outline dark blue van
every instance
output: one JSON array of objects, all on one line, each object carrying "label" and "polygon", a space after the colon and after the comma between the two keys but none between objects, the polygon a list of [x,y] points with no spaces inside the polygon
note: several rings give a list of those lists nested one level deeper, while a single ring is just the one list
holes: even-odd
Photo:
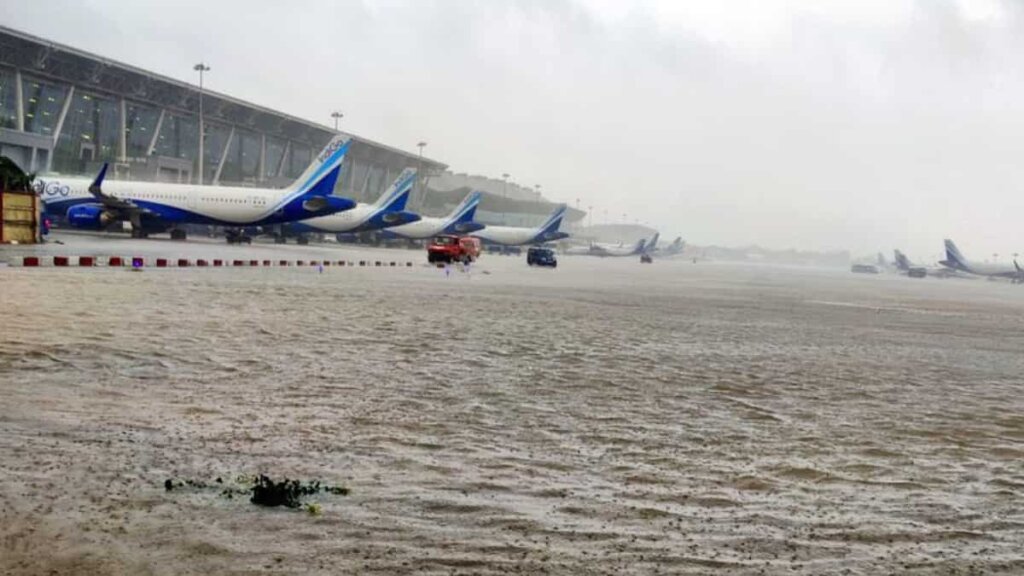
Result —
[{"label": "dark blue van", "polygon": [[557,267],[557,260],[554,252],[551,248],[537,247],[530,247],[527,253],[527,265],[534,266]]}]

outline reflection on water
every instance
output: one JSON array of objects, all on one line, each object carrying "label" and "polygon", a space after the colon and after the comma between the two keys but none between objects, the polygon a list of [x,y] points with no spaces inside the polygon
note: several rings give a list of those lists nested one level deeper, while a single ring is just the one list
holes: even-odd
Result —
[{"label": "reflection on water", "polygon": [[[1024,299],[1015,286],[963,283],[663,262],[637,270],[637,263],[565,258],[559,271],[526,271],[519,260],[491,257],[473,278],[448,279],[425,266],[403,271],[306,270],[149,272],[2,270],[0,353],[0,456],[6,476],[0,486],[0,533],[5,551],[0,567],[15,573],[38,573],[41,568],[86,572],[221,573],[225,572],[648,573],[980,573],[1024,571],[1022,375],[1024,371]],[[206,478],[256,472],[333,481],[353,488],[350,497],[322,500],[323,516],[264,509],[202,493],[164,493],[161,482],[168,476]]]}]

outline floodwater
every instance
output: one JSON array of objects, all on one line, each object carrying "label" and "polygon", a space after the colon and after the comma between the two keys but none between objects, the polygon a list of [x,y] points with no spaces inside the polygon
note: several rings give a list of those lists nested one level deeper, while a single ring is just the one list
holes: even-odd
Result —
[{"label": "floodwater", "polygon": [[[562,258],[558,270],[529,270],[521,258],[487,256],[467,275],[422,267],[422,253],[391,250],[371,254],[418,262],[412,269],[283,269],[81,270],[0,268],[0,572],[7,574],[336,574],[340,573],[533,574],[979,574],[1024,573],[1024,290],[1006,283],[855,275],[845,272],[664,261],[642,266],[633,259]],[[351,494],[312,496],[322,513],[263,508],[209,489],[164,490],[165,479],[227,480],[258,473],[345,485]],[[356,254],[337,247],[215,247],[240,254]],[[116,240],[124,252],[213,249],[212,245]],[[65,252],[105,250],[114,244],[71,237]]]}]

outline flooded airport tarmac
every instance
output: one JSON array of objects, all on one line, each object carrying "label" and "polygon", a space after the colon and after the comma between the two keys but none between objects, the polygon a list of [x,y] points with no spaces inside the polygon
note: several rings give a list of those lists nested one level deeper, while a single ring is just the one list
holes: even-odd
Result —
[{"label": "flooded airport tarmac", "polygon": [[[633,259],[562,258],[558,270],[527,269],[522,258],[485,256],[469,275],[424,267],[421,251],[363,251],[418,263],[402,269],[247,269],[119,270],[1,269],[0,410],[0,573],[246,574],[431,573],[955,574],[1024,573],[1024,289],[996,282],[853,276],[849,273],[661,260],[643,267]],[[263,508],[205,490],[164,491],[167,478],[230,478],[255,473],[321,480],[350,488],[348,496],[315,497],[323,513]],[[210,244],[69,239],[63,253],[98,253],[152,251],[197,254]],[[337,247],[217,247],[238,254],[364,253]]]}]

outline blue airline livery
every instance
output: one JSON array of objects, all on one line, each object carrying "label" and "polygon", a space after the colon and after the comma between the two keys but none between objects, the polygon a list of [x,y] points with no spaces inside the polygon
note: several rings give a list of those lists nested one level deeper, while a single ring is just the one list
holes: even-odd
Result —
[{"label": "blue airline livery", "polygon": [[[184,223],[219,225],[235,229],[252,226],[273,225],[352,209],[356,204],[352,200],[332,195],[343,161],[351,145],[350,137],[333,138],[302,175],[289,187],[282,189],[213,186],[131,181],[106,181],[106,163],[94,180],[57,177],[38,178],[35,185],[48,213],[65,215],[70,225],[81,228],[103,230],[119,222],[131,222],[134,237],[145,237],[148,233],[162,232]],[[184,230],[172,230],[172,237],[184,238]]]}]

